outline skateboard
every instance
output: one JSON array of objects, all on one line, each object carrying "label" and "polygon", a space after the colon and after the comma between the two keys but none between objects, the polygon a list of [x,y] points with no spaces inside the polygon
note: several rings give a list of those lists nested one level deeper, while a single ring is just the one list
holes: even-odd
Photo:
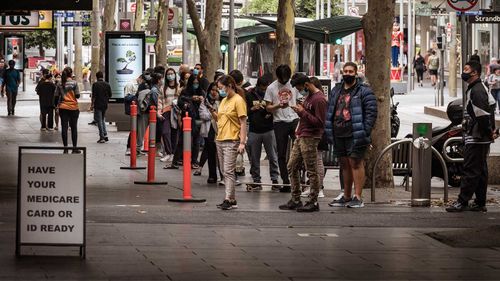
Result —
[{"label": "skateboard", "polygon": [[[271,188],[273,187],[280,186],[291,187],[291,184],[281,184],[263,183],[262,183],[244,182],[240,183],[246,185],[246,191],[251,192],[252,190],[253,192],[252,187],[256,185],[271,187]],[[301,184],[302,189],[303,188],[306,187],[310,187],[310,185]]]}]

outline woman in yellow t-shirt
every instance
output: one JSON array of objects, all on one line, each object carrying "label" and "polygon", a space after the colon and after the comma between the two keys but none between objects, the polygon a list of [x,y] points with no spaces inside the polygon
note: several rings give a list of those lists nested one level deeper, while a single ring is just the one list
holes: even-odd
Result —
[{"label": "woman in yellow t-shirt", "polygon": [[222,100],[219,105],[217,113],[211,108],[212,117],[217,121],[218,130],[216,141],[218,158],[224,175],[225,192],[226,192],[224,201],[216,207],[225,210],[229,210],[237,207],[237,203],[235,197],[235,184],[236,180],[235,175],[236,160],[238,153],[243,153],[245,148],[247,135],[247,130],[246,126],[247,114],[246,102],[241,96],[237,94],[237,87],[233,78],[228,75],[224,75],[218,80],[217,84],[219,91],[219,95]]}]

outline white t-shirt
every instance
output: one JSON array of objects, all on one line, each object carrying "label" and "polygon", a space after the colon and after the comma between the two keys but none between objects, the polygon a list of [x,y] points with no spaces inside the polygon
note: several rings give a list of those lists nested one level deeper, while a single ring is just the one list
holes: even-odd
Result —
[{"label": "white t-shirt", "polygon": [[264,100],[273,104],[274,105],[279,104],[281,99],[283,99],[283,93],[289,92],[285,90],[287,89],[291,92],[291,96],[284,99],[288,99],[289,106],[285,108],[281,108],[276,110],[273,114],[273,122],[291,122],[294,120],[299,118],[297,114],[293,110],[290,106],[295,106],[298,94],[297,90],[291,86],[290,81],[283,85],[276,80],[268,86],[265,95]]}]

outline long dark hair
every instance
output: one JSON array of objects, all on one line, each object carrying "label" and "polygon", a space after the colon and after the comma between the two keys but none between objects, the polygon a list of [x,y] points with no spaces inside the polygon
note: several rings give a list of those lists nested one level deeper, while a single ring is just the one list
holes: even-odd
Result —
[{"label": "long dark hair", "polygon": [[72,78],[73,72],[72,68],[70,67],[65,67],[63,71],[61,77],[62,85],[65,86],[68,79],[68,78]]},{"label": "long dark hair", "polygon": [[174,85],[172,88],[169,84],[170,81],[167,79],[167,75],[169,71],[173,72],[175,76],[176,76],[177,76],[175,69],[171,68],[168,68],[165,73],[165,84],[167,87],[165,87],[165,91],[168,86],[169,88],[173,89],[177,89],[179,84],[176,78],[177,77],[175,77],[173,81],[174,81]]},{"label": "long dark hair", "polygon": [[195,79],[199,81],[197,76],[193,75],[192,74],[189,78],[187,83],[183,91],[189,96],[197,95],[204,96],[205,98],[206,94],[199,83],[199,85],[198,89],[194,90],[193,87],[194,81]]}]

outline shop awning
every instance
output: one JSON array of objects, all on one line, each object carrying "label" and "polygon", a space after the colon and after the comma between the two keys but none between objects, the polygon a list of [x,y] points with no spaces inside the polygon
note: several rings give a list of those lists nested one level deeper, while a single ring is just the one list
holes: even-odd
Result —
[{"label": "shop awning", "polygon": [[[258,24],[254,26],[247,26],[235,29],[235,44],[241,44],[253,39],[260,35],[275,31],[273,30],[275,29],[267,25]],[[229,30],[222,30],[220,40],[221,44],[229,44]],[[192,29],[188,29],[188,32],[195,35],[196,34],[195,30],[191,28]]]},{"label": "shop awning", "polygon": [[[321,43],[330,44],[335,44],[336,40],[344,37],[362,29],[361,17],[345,16],[337,16],[329,18],[311,21],[296,23],[295,28],[295,38],[305,39]],[[252,18],[274,29],[276,28],[276,19],[253,17]]]}]

